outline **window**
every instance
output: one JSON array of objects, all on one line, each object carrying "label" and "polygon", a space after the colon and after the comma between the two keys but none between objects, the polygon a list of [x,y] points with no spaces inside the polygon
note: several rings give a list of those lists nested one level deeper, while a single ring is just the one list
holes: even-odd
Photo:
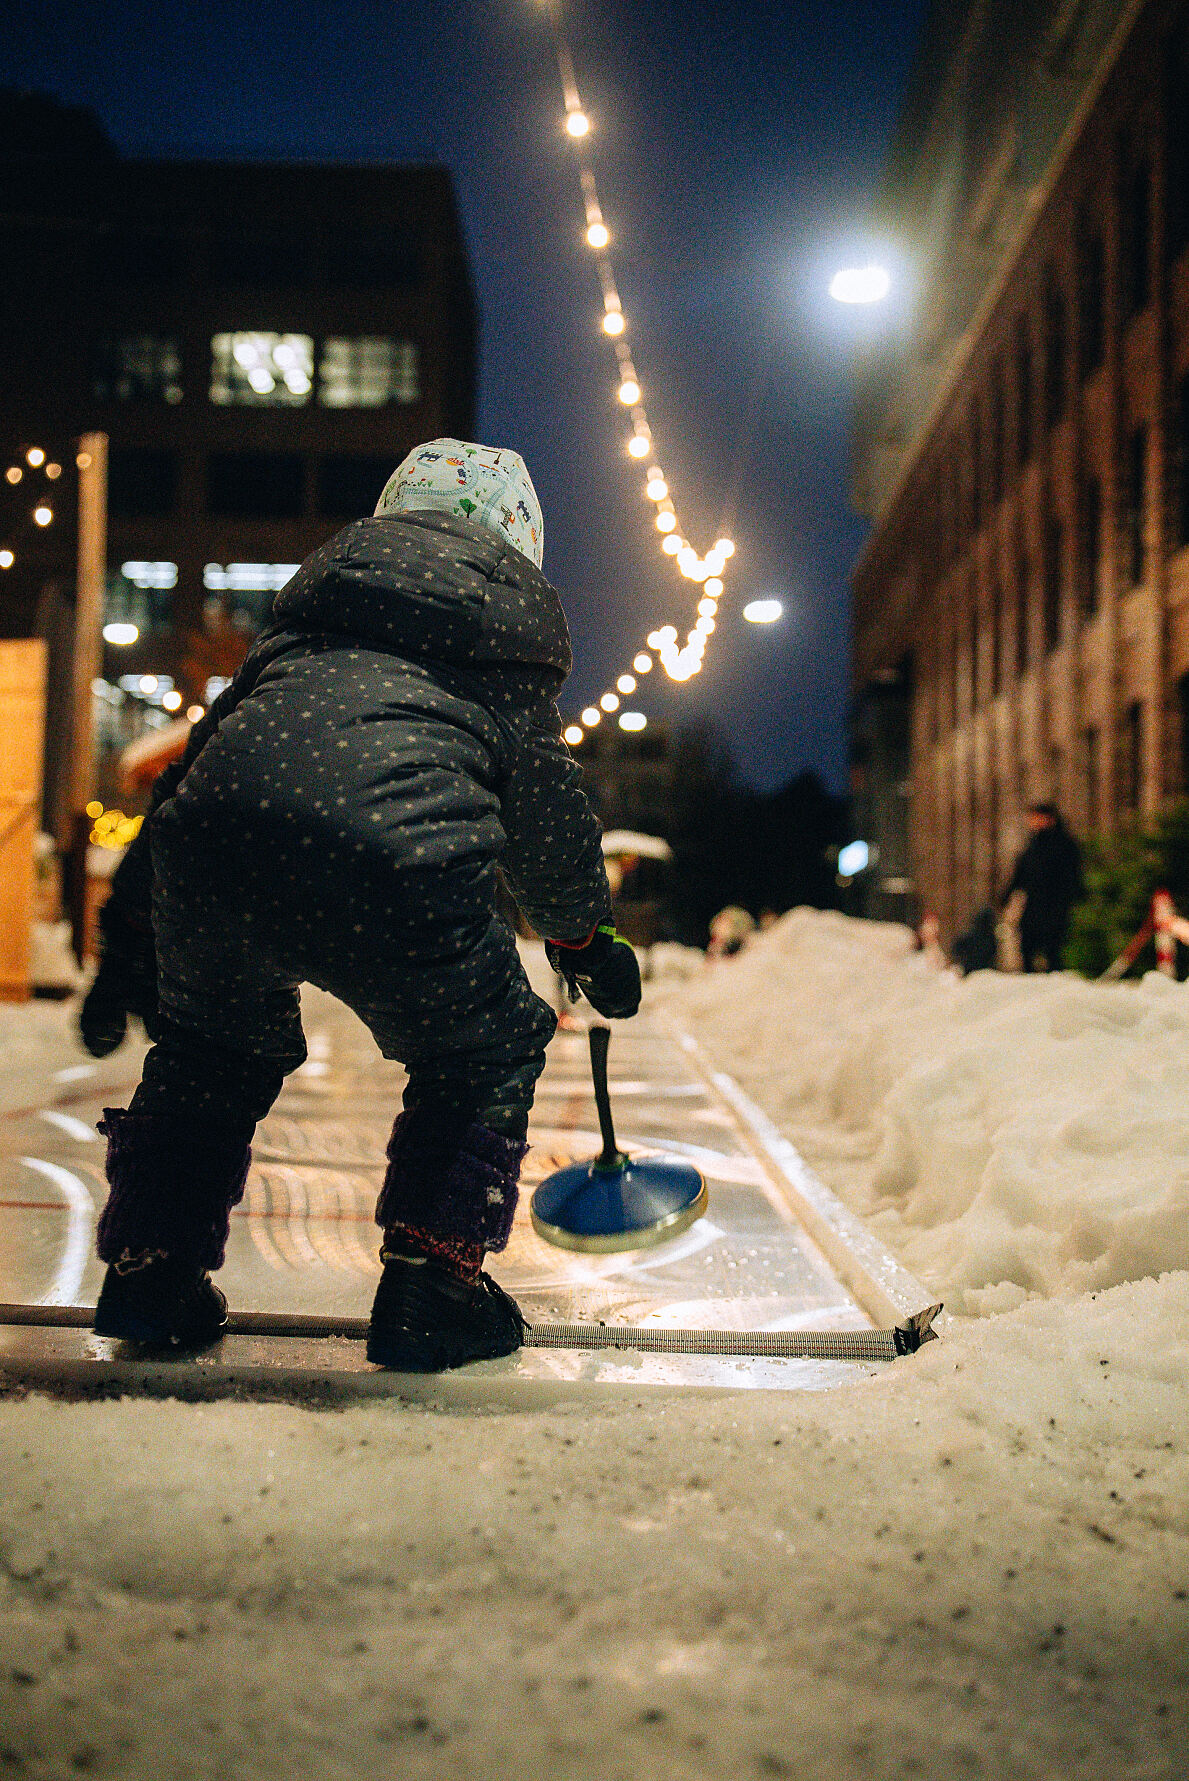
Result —
[{"label": "window", "polygon": [[1044,530],[1043,569],[1043,614],[1045,650],[1051,653],[1061,642],[1063,575],[1064,529],[1059,517],[1051,513],[1046,516]]},{"label": "window", "polygon": [[1130,170],[1125,179],[1122,196],[1121,278],[1124,315],[1129,318],[1147,306],[1150,294],[1151,209],[1151,167],[1144,158]]},{"label": "window", "polygon": [[116,230],[101,232],[94,240],[93,261],[96,277],[105,282],[138,286],[147,283],[171,282],[181,275],[180,243],[173,237],[137,229]]},{"label": "window", "polygon": [[1102,480],[1098,475],[1091,473],[1086,476],[1083,488],[1081,513],[1079,579],[1083,615],[1089,619],[1097,613],[1099,605],[1099,572],[1101,557],[1102,515]]},{"label": "window", "polygon": [[1102,365],[1105,349],[1105,264],[1103,235],[1099,229],[1083,240],[1080,262],[1080,291],[1081,367],[1083,376],[1088,376]]},{"label": "window", "polygon": [[212,359],[210,401],[218,405],[299,406],[309,401],[313,375],[313,340],[310,335],[249,331],[216,334],[211,341]]},{"label": "window", "polygon": [[972,603],[970,617],[969,640],[969,683],[970,709],[972,716],[979,708],[981,693],[980,668],[980,629],[977,590],[972,588],[971,596]]},{"label": "window", "polygon": [[398,452],[386,457],[334,456],[325,458],[318,464],[317,481],[317,500],[319,513],[331,517],[359,517],[373,513],[380,494],[394,468]]},{"label": "window", "polygon": [[177,586],[178,565],[170,561],[148,561],[132,560],[123,562],[120,566],[120,575],[133,586],[143,590],[170,590]]},{"label": "window", "polygon": [[1051,268],[1046,281],[1044,305],[1045,328],[1044,337],[1044,381],[1045,423],[1050,429],[1061,420],[1065,412],[1067,332],[1065,297]]},{"label": "window", "polygon": [[225,285],[282,286],[302,285],[307,281],[309,270],[309,244],[306,238],[280,235],[230,236],[215,237],[210,244],[209,275],[212,282]]},{"label": "window", "polygon": [[1168,139],[1165,184],[1167,217],[1165,234],[1167,258],[1172,261],[1189,242],[1189,108],[1185,103],[1185,94],[1189,86],[1189,35],[1182,24],[1171,36],[1166,47],[1164,115],[1168,123]]},{"label": "window", "polygon": [[97,401],[127,403],[147,401],[175,404],[182,400],[181,361],[178,340],[174,336],[145,334],[103,337],[97,344],[92,383],[92,395]]},{"label": "window", "polygon": [[1015,354],[1016,384],[1016,439],[1017,463],[1021,468],[1027,464],[1031,456],[1033,428],[1033,357],[1029,317],[1021,316],[1016,325]]},{"label": "window", "polygon": [[1122,789],[1125,807],[1135,812],[1140,808],[1143,769],[1144,709],[1141,701],[1133,701],[1126,709],[1124,720],[1124,744],[1123,753],[1124,783]]},{"label": "window", "polygon": [[1028,672],[1030,657],[1029,619],[1030,603],[1030,565],[1026,545],[1021,536],[1016,547],[1016,669],[1017,677],[1021,677]]},{"label": "window", "polygon": [[178,473],[178,460],[174,453],[154,448],[132,447],[111,447],[108,468],[108,502],[110,514],[120,518],[149,517],[168,513],[174,505]]},{"label": "window", "polygon": [[260,452],[230,452],[212,454],[207,464],[207,503],[209,512],[222,517],[281,518],[300,516],[304,510],[304,462],[300,454],[272,454]]},{"label": "window", "polygon": [[1083,754],[1087,825],[1091,830],[1097,826],[1099,819],[1100,779],[1100,734],[1097,726],[1090,725],[1083,732]]},{"label": "window", "polygon": [[331,338],[324,340],[319,369],[319,403],[332,408],[376,407],[393,403],[405,405],[417,402],[420,397],[418,348],[413,342],[383,337]]},{"label": "window", "polygon": [[1177,545],[1189,545],[1189,372],[1180,378],[1177,390],[1176,434],[1174,449],[1175,477],[1175,524]]},{"label": "window", "polygon": [[1125,560],[1124,566],[1130,585],[1138,585],[1143,581],[1147,487],[1148,427],[1141,422],[1132,431],[1127,446],[1123,525]]},{"label": "window", "polygon": [[296,572],[301,564],[288,562],[275,563],[235,562],[224,565],[210,562],[203,567],[203,587],[212,592],[263,592],[274,593],[283,588]]},{"label": "window", "polygon": [[990,417],[990,449],[991,498],[994,505],[998,506],[1003,496],[1005,481],[1004,449],[1005,445],[1004,406],[1004,377],[1002,361],[996,361],[991,380]]},{"label": "window", "polygon": [[420,259],[420,238],[414,231],[377,229],[336,237],[328,245],[328,270],[331,281],[360,288],[384,288],[405,287],[417,281]]},{"label": "window", "polygon": [[970,437],[970,501],[969,505],[971,532],[976,535],[982,526],[983,488],[983,461],[981,420],[976,407],[972,415]]}]

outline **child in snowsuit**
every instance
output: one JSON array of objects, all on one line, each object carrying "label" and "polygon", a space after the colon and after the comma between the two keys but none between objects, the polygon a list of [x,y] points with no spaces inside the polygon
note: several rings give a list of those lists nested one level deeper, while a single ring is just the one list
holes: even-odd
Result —
[{"label": "child in snowsuit", "polygon": [[154,1042],[130,1108],[104,1111],[109,1197],[98,1226],[98,1253],[109,1266],[95,1315],[97,1332],[151,1343],[212,1341],[226,1322],[226,1302],[208,1275],[222,1264],[231,1210],[244,1194],[253,1131],[305,1054],[297,991],[308,980],[347,1002],[409,1075],[376,1212],[384,1265],[371,1316],[368,1357],[398,1369],[431,1370],[517,1348],[524,1328],[517,1306],[480,1267],[509,1241],[532,1098],[556,1016],[529,988],[510,929],[496,912],[497,862],[557,967],[607,1016],[631,1016],[639,1004],[640,978],[633,951],[615,935],[597,822],[563,742],[554,698],[572,663],[561,601],[540,571],[543,525],[536,493],[517,453],[440,439],[414,450],[389,480],[373,517],[352,524],[310,556],[276,599],[271,624],[155,787],[148,817],[117,873],[103,917],[104,959],[80,1020],[85,1042],[100,1056],[121,1040],[128,1009],[146,1016]]}]

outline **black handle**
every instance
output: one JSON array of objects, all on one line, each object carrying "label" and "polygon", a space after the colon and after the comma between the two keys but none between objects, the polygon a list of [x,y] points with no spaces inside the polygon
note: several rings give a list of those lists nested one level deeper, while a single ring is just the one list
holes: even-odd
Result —
[{"label": "black handle", "polygon": [[611,1028],[600,1025],[592,1025],[589,1031],[592,1076],[596,1106],[604,1148],[595,1165],[600,1168],[611,1169],[618,1167],[625,1160],[617,1147],[613,1124],[608,1085],[608,1056]]}]

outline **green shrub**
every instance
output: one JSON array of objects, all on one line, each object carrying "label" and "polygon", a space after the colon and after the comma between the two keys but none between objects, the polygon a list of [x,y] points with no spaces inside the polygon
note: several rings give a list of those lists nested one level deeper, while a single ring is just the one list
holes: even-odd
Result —
[{"label": "green shrub", "polygon": [[[1180,912],[1189,914],[1189,799],[1167,807],[1149,829],[1131,825],[1110,836],[1091,836],[1084,845],[1084,868],[1087,896],[1073,911],[1063,963],[1087,977],[1097,977],[1119,956],[1146,919],[1152,895],[1159,887],[1169,889]],[[1150,940],[1132,968],[1136,973],[1152,967],[1155,950]]]}]

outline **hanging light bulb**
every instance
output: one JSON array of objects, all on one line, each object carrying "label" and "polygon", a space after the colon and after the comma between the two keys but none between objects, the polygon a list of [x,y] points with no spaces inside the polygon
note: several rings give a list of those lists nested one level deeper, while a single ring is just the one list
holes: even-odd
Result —
[{"label": "hanging light bulb", "polygon": [[616,684],[618,691],[626,696],[636,691],[637,683],[635,678],[631,674],[625,673],[618,677]]},{"label": "hanging light bulb", "polygon": [[632,666],[637,674],[647,674],[653,666],[650,656],[642,652],[635,656]]},{"label": "hanging light bulb", "polygon": [[724,537],[717,540],[713,547],[714,553],[727,561],[735,555],[736,547],[732,540]]},{"label": "hanging light bulb", "polygon": [[568,725],[564,731],[564,740],[571,746],[575,746],[584,740],[584,730],[578,725]]},{"label": "hanging light bulb", "polygon": [[724,585],[720,578],[714,577],[707,580],[705,584],[705,591],[708,596],[712,596],[716,599],[721,596],[724,590]]},{"label": "hanging light bulb", "polygon": [[658,634],[662,645],[669,646],[676,643],[678,633],[675,627],[671,625],[666,625],[659,630]]},{"label": "hanging light bulb", "polygon": [[605,333],[610,336],[614,337],[623,333],[625,326],[625,321],[621,311],[617,309],[608,309],[604,317],[602,325]]},{"label": "hanging light bulb", "polygon": [[595,707],[591,706],[584,709],[581,715],[581,722],[588,727],[593,727],[601,721],[601,712]]},{"label": "hanging light bulb", "polygon": [[0,569],[8,569],[12,567],[15,560],[14,554],[11,549],[4,548],[0,550]]},{"label": "hanging light bulb", "polygon": [[676,529],[677,522],[675,515],[666,511],[658,514],[655,522],[658,530],[665,534]]},{"label": "hanging light bulb", "polygon": [[36,524],[41,527],[46,527],[52,522],[53,516],[52,509],[44,505],[40,505],[33,510],[33,517]]},{"label": "hanging light bulb", "polygon": [[589,246],[596,250],[603,250],[608,246],[610,239],[609,231],[603,221],[599,220],[590,224],[586,232],[586,239]]},{"label": "hanging light bulb", "polygon": [[612,713],[618,709],[620,702],[619,698],[615,693],[609,692],[603,695],[600,700],[600,704],[604,712]]},{"label": "hanging light bulb", "polygon": [[706,597],[699,602],[697,610],[700,616],[707,617],[714,617],[717,611],[717,602],[715,599]]},{"label": "hanging light bulb", "polygon": [[650,442],[647,436],[638,433],[628,441],[627,449],[630,456],[635,459],[639,459],[647,455],[650,448]]},{"label": "hanging light bulb", "polygon": [[651,471],[646,486],[646,495],[656,503],[666,499],[669,493],[668,486],[663,477],[657,471]]},{"label": "hanging light bulb", "polygon": [[567,115],[565,125],[567,133],[575,140],[585,137],[590,132],[590,121],[584,112],[579,109],[573,109]]},{"label": "hanging light bulb", "polygon": [[663,539],[662,549],[667,555],[676,556],[683,547],[683,540],[675,533],[671,533]]},{"label": "hanging light bulb", "polygon": [[639,402],[641,394],[640,386],[634,379],[627,377],[620,385],[618,391],[618,399],[625,407],[631,407]]},{"label": "hanging light bulb", "polygon": [[27,449],[26,456],[26,460],[30,467],[35,468],[39,468],[45,461],[45,453],[41,448],[35,447]]}]

